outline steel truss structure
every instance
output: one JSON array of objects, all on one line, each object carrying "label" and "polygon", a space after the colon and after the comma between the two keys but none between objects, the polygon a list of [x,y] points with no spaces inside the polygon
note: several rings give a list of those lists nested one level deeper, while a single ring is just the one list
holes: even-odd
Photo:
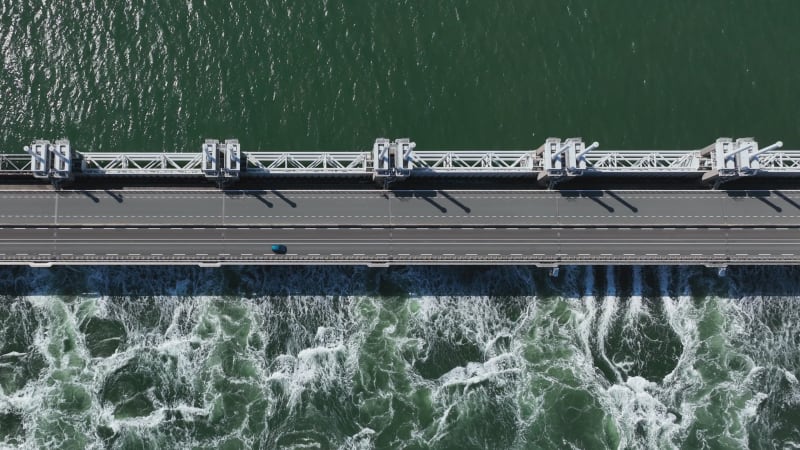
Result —
[{"label": "steel truss structure", "polygon": [[648,176],[696,176],[706,182],[718,183],[742,177],[773,175],[800,176],[800,150],[783,150],[781,141],[762,148],[751,138],[721,138],[707,147],[696,150],[602,150],[596,142],[587,146],[581,138],[549,138],[538,149],[516,150],[416,150],[416,144],[408,139],[392,140],[381,138],[376,140],[371,151],[325,152],[282,152],[242,151],[237,140],[206,140],[198,153],[180,152],[76,152],[67,140],[50,141],[38,140],[23,148],[26,154],[0,154],[0,175],[31,175],[58,183],[78,177],[204,177],[221,183],[247,177],[292,176],[370,177],[383,182],[419,176],[520,176],[537,177],[539,181],[553,183],[576,177],[596,176],[637,177]]}]

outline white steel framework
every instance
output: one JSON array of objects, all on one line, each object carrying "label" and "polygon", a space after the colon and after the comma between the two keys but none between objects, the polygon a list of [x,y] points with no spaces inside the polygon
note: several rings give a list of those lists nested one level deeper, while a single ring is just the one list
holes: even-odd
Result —
[{"label": "white steel framework", "polygon": [[247,175],[265,176],[272,175],[371,175],[372,169],[370,154],[366,152],[245,152],[245,158],[246,166],[244,170]]},{"label": "white steel framework", "polygon": [[202,153],[119,153],[91,152],[89,153],[81,153],[81,174],[88,176],[112,176],[117,175],[140,176],[167,175],[187,176],[202,175]]},{"label": "white steel framework", "polygon": [[329,152],[258,152],[242,151],[238,140],[205,140],[199,153],[109,152],[74,152],[66,140],[51,141],[38,140],[23,149],[27,154],[0,154],[0,175],[31,175],[59,182],[75,177],[158,176],[204,177],[221,183],[246,177],[287,176],[344,176],[371,177],[376,180],[390,181],[415,176],[523,176],[536,177],[543,182],[555,182],[579,176],[659,176],[684,175],[701,177],[704,181],[717,183],[745,176],[778,175],[800,176],[800,150],[783,150],[781,141],[761,149],[752,138],[731,139],[723,138],[700,150],[601,150],[597,142],[587,145],[579,138],[549,138],[537,150],[452,150],[446,151],[416,150],[416,144],[408,139],[392,140],[381,138],[376,140],[371,151]]}]

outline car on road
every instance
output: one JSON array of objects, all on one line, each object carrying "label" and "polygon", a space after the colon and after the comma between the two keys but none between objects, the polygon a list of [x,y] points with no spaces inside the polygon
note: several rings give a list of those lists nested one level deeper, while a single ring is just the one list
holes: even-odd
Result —
[{"label": "car on road", "polygon": [[285,245],[281,244],[273,244],[271,247],[272,252],[276,254],[286,254],[287,252],[287,248]]}]

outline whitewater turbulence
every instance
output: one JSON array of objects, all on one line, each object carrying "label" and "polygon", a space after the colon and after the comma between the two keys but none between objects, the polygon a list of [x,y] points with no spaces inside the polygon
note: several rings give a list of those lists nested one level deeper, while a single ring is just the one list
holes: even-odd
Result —
[{"label": "whitewater turbulence", "polygon": [[211,269],[136,267],[112,268],[0,269],[0,442],[3,446],[81,448],[277,448],[670,448],[687,447],[764,448],[800,446],[800,387],[797,380],[800,363],[800,290],[797,268],[731,268],[724,279],[707,269],[678,267],[567,267],[554,279],[541,270],[526,267],[369,269],[328,267]]}]

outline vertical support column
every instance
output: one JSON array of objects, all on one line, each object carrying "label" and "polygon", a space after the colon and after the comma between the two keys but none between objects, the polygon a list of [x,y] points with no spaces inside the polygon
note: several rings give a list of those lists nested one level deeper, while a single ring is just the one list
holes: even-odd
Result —
[{"label": "vertical support column", "polygon": [[231,180],[238,180],[241,168],[241,154],[239,141],[235,139],[230,139],[225,141],[224,174],[225,178]]},{"label": "vertical support column", "polygon": [[373,160],[373,179],[377,179],[385,177],[389,175],[390,165],[390,159],[389,155],[391,148],[391,142],[385,138],[377,138],[373,146],[372,158]]},{"label": "vertical support column", "polygon": [[72,178],[72,158],[70,142],[67,140],[58,140],[53,148],[52,154],[53,158],[52,173],[54,178],[62,180],[68,180]]},{"label": "vertical support column", "polygon": [[545,182],[553,175],[557,176],[562,169],[560,162],[560,160],[556,161],[554,160],[553,155],[558,151],[561,141],[559,138],[548,138],[545,142],[535,153],[541,158],[542,164],[542,169],[538,176],[538,181]]},{"label": "vertical support column", "polygon": [[714,145],[701,151],[701,156],[707,156],[712,155],[712,170],[702,176],[704,182],[713,180],[718,183],[733,179],[740,176],[754,175],[760,168],[759,155],[782,147],[783,143],[779,141],[760,150],[757,142],[752,138],[739,138],[735,142],[728,138],[719,138]]},{"label": "vertical support column", "polygon": [[576,156],[578,152],[583,150],[584,144],[581,138],[568,138],[565,142],[563,146],[562,154],[564,162],[564,166],[570,171],[576,168],[577,164],[577,158]]},{"label": "vertical support column", "polygon": [[742,175],[749,174],[751,168],[750,165],[751,160],[750,155],[754,153],[758,154],[758,143],[752,138],[738,138],[735,143],[733,153],[731,156],[735,163],[735,167],[737,170],[737,175]]},{"label": "vertical support column", "polygon": [[25,146],[24,151],[31,155],[31,167],[34,177],[39,178],[49,178],[50,162],[50,151],[51,145],[50,141],[38,140],[32,143],[31,146]]},{"label": "vertical support column", "polygon": [[206,139],[202,147],[202,168],[203,172],[207,178],[215,178],[219,177],[220,166],[219,162],[220,158],[219,151],[219,144],[218,140]]},{"label": "vertical support column", "polygon": [[704,157],[710,157],[711,165],[711,170],[703,174],[702,181],[707,182],[714,181],[716,184],[718,178],[723,177],[730,177],[736,175],[736,165],[734,160],[729,156],[733,155],[734,143],[731,138],[718,138],[715,143],[701,150],[700,154]]},{"label": "vertical support column", "polygon": [[715,142],[714,149],[714,159],[715,167],[721,176],[730,175],[730,171],[735,170],[735,163],[732,159],[728,159],[727,156],[732,152],[734,144],[732,138],[720,138]]},{"label": "vertical support column", "polygon": [[396,176],[403,177],[409,176],[413,167],[413,149],[415,148],[416,144],[406,137],[395,141],[395,145],[393,146],[395,167],[395,172]]},{"label": "vertical support column", "polygon": [[[543,146],[537,150],[537,154],[542,158],[543,168],[538,177],[539,182],[543,182],[549,180],[557,180],[581,174],[578,170],[578,154],[583,155],[588,152],[584,148],[584,143],[582,139],[577,137],[567,139],[563,142],[557,138],[548,138]],[[595,146],[594,144],[588,149],[591,150]],[[586,166],[584,162],[583,169]]]}]

